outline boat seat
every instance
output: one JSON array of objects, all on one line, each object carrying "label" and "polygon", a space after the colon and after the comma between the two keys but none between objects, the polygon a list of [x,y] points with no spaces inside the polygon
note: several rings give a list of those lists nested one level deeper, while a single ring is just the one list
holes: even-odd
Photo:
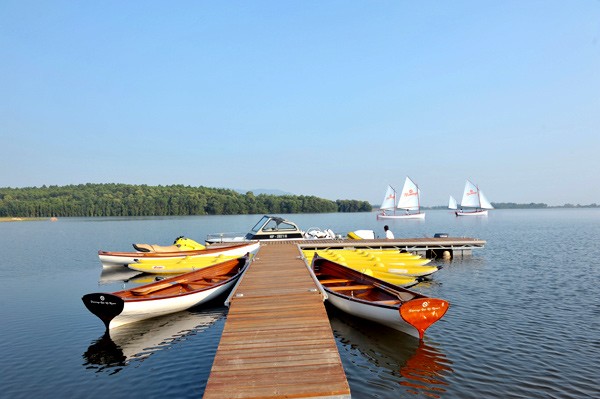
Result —
[{"label": "boat seat", "polygon": [[334,291],[342,291],[361,290],[371,289],[375,287],[371,285],[351,285],[347,286],[328,287],[326,287]]},{"label": "boat seat", "polygon": [[206,287],[210,286],[211,284],[207,282],[192,282],[188,283],[182,284],[186,289],[189,289],[194,290],[199,288]]},{"label": "boat seat", "polygon": [[399,304],[403,301],[397,300],[381,300],[377,301],[373,301],[371,302],[377,304],[392,305]]},{"label": "boat seat", "polygon": [[131,245],[133,245],[134,249],[140,252],[147,252],[145,253],[153,252],[176,252],[181,251],[180,247],[176,246],[177,245],[163,246],[155,244],[137,244],[135,243]]},{"label": "boat seat", "polygon": [[344,279],[327,279],[323,280],[318,281],[322,284],[326,284],[341,283],[346,283],[351,281],[352,280]]},{"label": "boat seat", "polygon": [[141,296],[150,294],[151,293],[173,287],[174,286],[178,284],[179,283],[172,282],[168,282],[166,283],[160,284],[153,287],[147,287],[143,286],[135,289],[130,290],[131,293],[137,296]]}]

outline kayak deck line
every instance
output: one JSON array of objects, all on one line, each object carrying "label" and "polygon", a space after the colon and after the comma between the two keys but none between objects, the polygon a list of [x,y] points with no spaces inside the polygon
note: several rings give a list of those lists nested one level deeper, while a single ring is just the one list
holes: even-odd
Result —
[{"label": "kayak deck line", "polygon": [[297,243],[282,244],[263,243],[258,253],[228,301],[230,308],[205,391],[203,398],[281,398],[285,397],[304,398],[331,398],[350,399],[350,390],[325,308],[322,295],[305,264]]}]

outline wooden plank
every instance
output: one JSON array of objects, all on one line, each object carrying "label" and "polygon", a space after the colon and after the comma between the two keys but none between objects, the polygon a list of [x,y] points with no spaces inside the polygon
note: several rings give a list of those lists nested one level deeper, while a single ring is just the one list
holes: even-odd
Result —
[{"label": "wooden plank", "polygon": [[330,279],[320,280],[320,283],[323,284],[327,284],[342,283],[346,283],[351,281],[352,280],[337,278],[339,279]]},{"label": "wooden plank", "polygon": [[227,398],[350,398],[350,390],[342,365],[321,295],[309,273],[296,244],[263,244],[257,256],[243,277],[230,301],[230,308],[204,395],[206,399]]},{"label": "wooden plank", "polygon": [[372,285],[351,285],[349,286],[344,286],[328,287],[328,289],[335,291],[346,291],[361,290],[365,290],[374,288],[374,286]]}]

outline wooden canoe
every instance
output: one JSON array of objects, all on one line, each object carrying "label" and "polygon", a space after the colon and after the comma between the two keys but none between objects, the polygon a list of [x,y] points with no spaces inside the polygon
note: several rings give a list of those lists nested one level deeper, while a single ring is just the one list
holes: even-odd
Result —
[{"label": "wooden canoe", "polygon": [[202,304],[229,292],[246,269],[251,261],[250,255],[230,260],[202,269],[131,289],[110,293],[92,293],[84,295],[82,299],[87,309],[102,320],[107,330],[126,324],[184,310]]},{"label": "wooden canoe", "polygon": [[327,294],[327,301],[339,309],[352,315],[379,323],[403,332],[417,338],[422,339],[427,328],[443,317],[449,307],[449,303],[443,299],[432,298],[410,290],[396,286],[385,281],[366,275],[327,259],[317,256],[313,260],[311,265],[313,273]]}]

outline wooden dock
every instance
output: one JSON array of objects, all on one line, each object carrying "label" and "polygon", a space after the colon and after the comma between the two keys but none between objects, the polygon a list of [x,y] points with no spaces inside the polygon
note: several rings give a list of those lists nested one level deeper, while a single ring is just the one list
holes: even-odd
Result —
[{"label": "wooden dock", "polygon": [[262,245],[255,259],[241,280],[230,300],[230,309],[204,395],[204,399],[221,398],[350,398],[350,391],[323,302],[323,298],[301,257],[298,245],[289,243],[273,245],[268,242]]},{"label": "wooden dock", "polygon": [[475,238],[463,237],[424,237],[420,238],[374,239],[362,240],[341,239],[337,240],[306,240],[302,242],[298,242],[304,249],[341,248],[395,248],[400,250],[417,254],[431,259],[445,257],[444,252],[448,252],[449,257],[463,257],[472,255],[472,250],[477,249],[484,248],[486,241]]},{"label": "wooden dock", "polygon": [[323,296],[302,258],[301,248],[396,248],[425,255],[429,257],[441,257],[444,251],[451,251],[452,257],[470,255],[473,248],[483,248],[486,241],[470,238],[455,238],[442,237],[386,240],[315,240],[262,242],[258,254],[228,299],[229,312],[204,394],[205,399],[295,398],[350,399],[350,391],[323,301]]}]

